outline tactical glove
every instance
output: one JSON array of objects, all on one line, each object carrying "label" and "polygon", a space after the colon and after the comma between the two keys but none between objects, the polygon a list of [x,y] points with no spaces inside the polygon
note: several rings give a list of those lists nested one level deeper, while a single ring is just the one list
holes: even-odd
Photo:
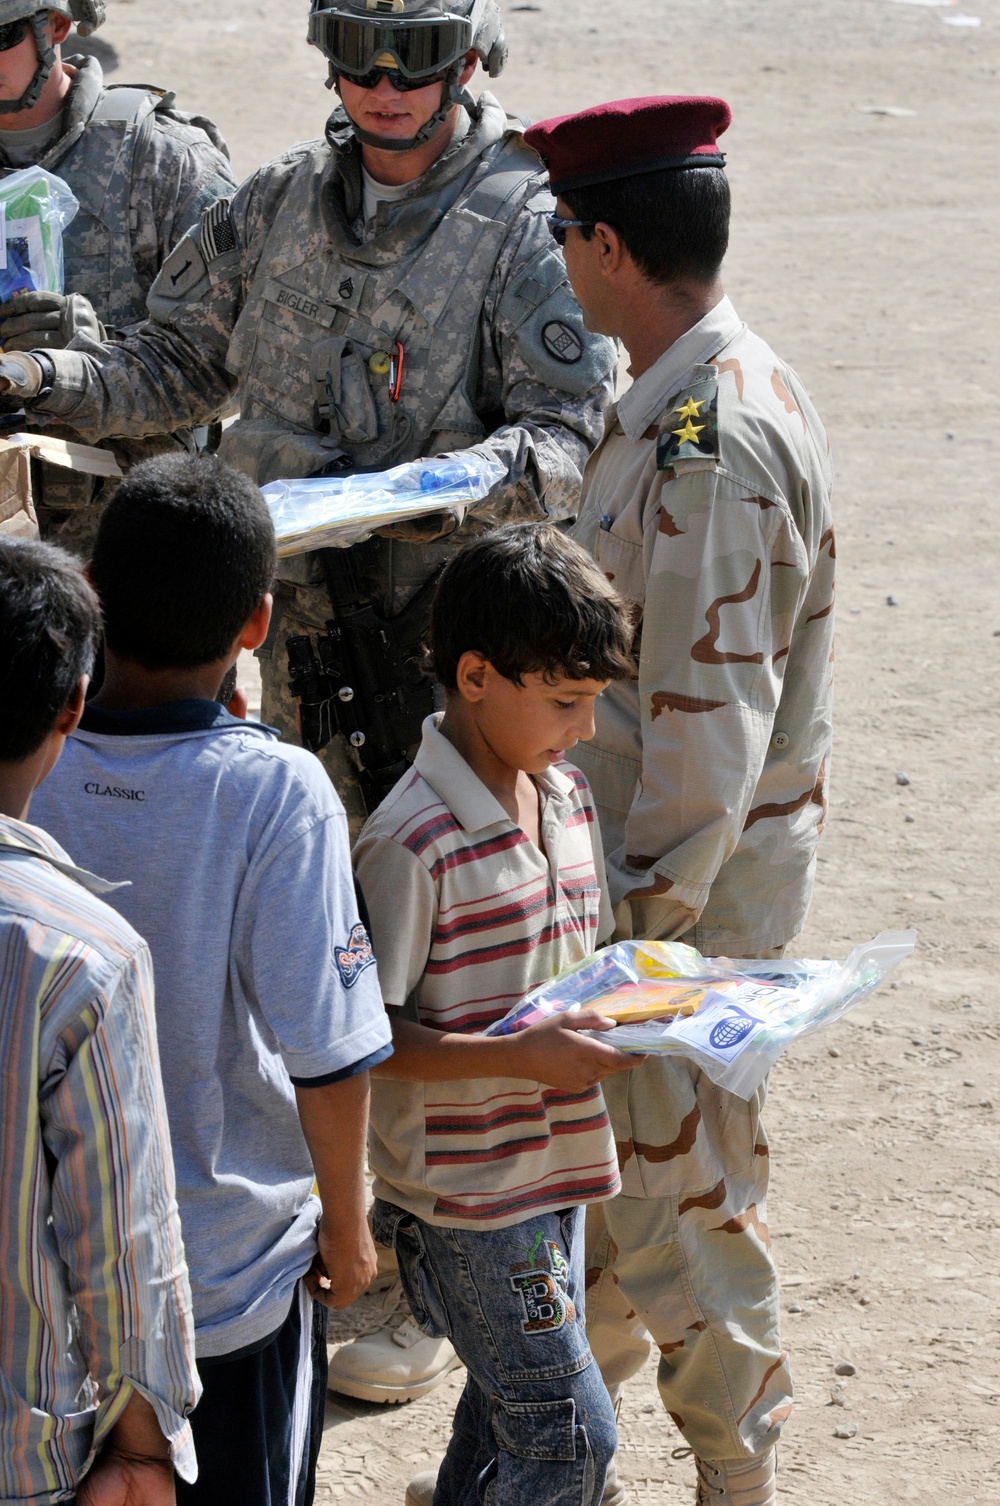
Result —
[{"label": "tactical glove", "polygon": [[16,412],[39,394],[45,382],[45,374],[39,361],[26,354],[2,354],[0,358],[0,412]]},{"label": "tactical glove", "polygon": [[375,530],[377,536],[411,544],[426,544],[448,536],[462,526],[467,509],[465,505],[456,505],[436,512],[386,525]]},{"label": "tactical glove", "polygon": [[19,293],[0,304],[0,343],[5,351],[29,351],[37,349],[64,349],[77,334],[86,334],[102,344],[106,337],[105,329],[88,299],[79,294],[66,295],[45,291]]}]

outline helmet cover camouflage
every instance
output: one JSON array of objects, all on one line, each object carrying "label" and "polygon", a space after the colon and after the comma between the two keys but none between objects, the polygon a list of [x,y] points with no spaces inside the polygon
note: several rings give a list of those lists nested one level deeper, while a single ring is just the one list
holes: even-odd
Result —
[{"label": "helmet cover camouflage", "polygon": [[66,16],[75,23],[80,34],[84,36],[92,34],[106,19],[106,0],[50,0],[45,5],[32,0],[0,0],[0,26],[17,20],[31,17],[40,12],[53,11]]},{"label": "helmet cover camouflage", "polygon": [[0,25],[9,25],[18,21],[29,21],[37,57],[37,69],[21,97],[13,100],[0,100],[0,117],[11,115],[29,109],[36,104],[56,61],[56,53],[48,38],[47,27],[50,12],[58,13],[75,22],[80,35],[89,35],[103,23],[106,13],[105,0],[54,0],[43,7],[23,0],[0,0]]}]

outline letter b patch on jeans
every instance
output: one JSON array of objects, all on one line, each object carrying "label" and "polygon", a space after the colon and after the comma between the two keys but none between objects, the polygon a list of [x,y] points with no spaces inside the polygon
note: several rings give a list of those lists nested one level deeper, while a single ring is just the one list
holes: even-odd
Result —
[{"label": "letter b patch on jeans", "polygon": [[[509,1279],[512,1288],[521,1295],[525,1311],[522,1327],[524,1333],[533,1336],[557,1330],[574,1321],[577,1315],[575,1305],[568,1295],[569,1266],[564,1254],[557,1244],[551,1241],[542,1242],[537,1236],[535,1244],[529,1252],[527,1263],[512,1266]],[[550,1258],[550,1270],[536,1264],[539,1254],[546,1249]]]}]

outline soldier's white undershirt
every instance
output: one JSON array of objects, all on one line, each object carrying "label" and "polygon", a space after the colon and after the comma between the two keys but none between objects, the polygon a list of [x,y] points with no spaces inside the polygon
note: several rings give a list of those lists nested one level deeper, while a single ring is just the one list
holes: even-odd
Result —
[{"label": "soldier's white undershirt", "polygon": [[382,183],[373,178],[362,164],[363,190],[363,214],[366,223],[374,219],[379,202],[398,202],[411,192],[413,185],[409,182],[398,185],[390,185]]},{"label": "soldier's white undershirt", "polygon": [[[390,185],[377,181],[362,164],[363,196],[362,211],[365,225],[374,219],[380,201],[389,202],[399,202],[413,189],[413,182],[397,185]],[[468,134],[470,123],[467,113],[463,110],[456,121],[449,144],[449,150],[457,145]]]},{"label": "soldier's white undershirt", "polygon": [[36,164],[64,131],[64,112],[60,111],[54,118],[40,125],[24,130],[0,129],[0,147],[11,166],[18,168]]}]

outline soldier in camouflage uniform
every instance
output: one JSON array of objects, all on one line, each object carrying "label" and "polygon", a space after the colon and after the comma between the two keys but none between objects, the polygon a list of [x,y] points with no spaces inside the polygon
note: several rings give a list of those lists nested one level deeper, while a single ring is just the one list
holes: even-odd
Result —
[{"label": "soldier in camouflage uniform", "polygon": [[[36,164],[68,182],[81,207],[64,236],[65,294],[38,292],[18,295],[0,305],[0,342],[7,351],[64,347],[76,335],[113,339],[145,318],[147,294],[171,248],[211,203],[235,188],[225,145],[210,121],[175,110],[172,95],[148,87],[106,86],[98,60],[81,56],[63,59],[61,49],[74,20],[85,36],[104,21],[104,0],[59,0],[40,10],[29,0],[0,0],[0,175]],[[82,554],[89,553],[108,488],[88,476],[34,461],[36,503],[42,534]],[[159,451],[195,447],[191,433],[167,431],[142,439],[121,439],[108,444],[123,469]],[[47,432],[71,441],[80,437],[75,429],[59,424]]]},{"label": "soldier in camouflage uniform", "polygon": [[[596,737],[573,752],[595,791],[619,938],[683,939],[708,955],[777,956],[805,921],[825,809],[830,733],[834,560],[828,444],[821,424],[798,378],[739,318],[717,279],[728,237],[729,197],[716,140],[731,116],[722,100],[628,100],[532,128],[527,137],[548,164],[568,269],[590,327],[623,338],[635,382],[610,413],[605,438],[587,466],[577,535],[637,612],[636,679],[608,690],[596,709]],[[623,1193],[588,1215],[588,1337],[613,1397],[648,1357],[650,1334],[660,1350],[659,1387],[664,1404],[697,1458],[699,1504],[765,1506],[774,1499],[775,1444],[792,1406],[791,1375],[780,1343],[778,1288],[766,1218],[768,1143],[760,1119],[764,1090],[749,1104],[716,1087],[691,1064],[656,1056],[604,1089],[622,1166]],[[604,1499],[624,1495],[613,1479]]]},{"label": "soldier in camouflage uniform", "polygon": [[[220,454],[259,481],[390,466],[410,459],[475,448],[501,461],[505,479],[465,519],[459,509],[384,530],[358,559],[370,597],[387,617],[400,612],[469,536],[504,520],[568,519],[577,512],[583,466],[602,432],[603,410],[611,395],[615,348],[587,331],[545,218],[553,206],[537,156],[523,145],[522,128],[488,92],[475,101],[467,88],[479,61],[496,76],[507,54],[496,0],[312,0],[309,38],[323,50],[344,105],[329,119],[325,139],[297,146],[253,174],[234,196],[213,206],[170,255],[149,296],[150,323],[112,349],[81,337],[74,350],[7,359],[0,372],[42,411],[59,414],[90,440],[112,433],[146,434],[200,421],[240,391],[240,418],[224,434]],[[448,1341],[422,1335],[407,1313],[396,1286],[387,1295],[384,1325],[334,1358],[331,1374],[337,1388],[372,1401],[407,1401],[436,1385],[456,1361]],[[297,708],[289,689],[286,639],[320,632],[332,611],[318,555],[281,561],[276,610],[281,626],[262,663],[263,719],[297,740]],[[338,734],[320,752],[357,833],[366,815],[353,753]]]},{"label": "soldier in camouflage uniform", "polygon": [[[544,218],[551,205],[537,157],[522,142],[522,127],[487,93],[475,101],[466,89],[479,60],[495,75],[507,56],[496,0],[313,0],[309,36],[330,59],[331,78],[346,103],[328,122],[325,139],[295,147],[253,174],[232,200],[220,200],[174,251],[149,295],[150,325],[111,352],[83,338],[74,350],[52,354],[51,390],[35,406],[66,419],[90,440],[112,433],[148,434],[203,420],[240,388],[240,418],[225,434],[220,454],[258,481],[387,466],[424,456],[482,447],[502,462],[506,477],[465,522],[454,512],[387,531],[364,556],[366,586],[384,614],[397,613],[472,532],[508,519],[564,519],[576,513],[583,467],[601,432],[614,358],[610,343],[587,332]],[[278,597],[280,631],[263,666],[263,717],[290,737],[298,737],[297,709],[289,691],[285,639],[322,630],[331,606],[315,555],[283,561]],[[339,734],[320,752],[357,832],[366,814],[351,752]],[[402,386],[392,383],[397,345],[403,352]]]}]

